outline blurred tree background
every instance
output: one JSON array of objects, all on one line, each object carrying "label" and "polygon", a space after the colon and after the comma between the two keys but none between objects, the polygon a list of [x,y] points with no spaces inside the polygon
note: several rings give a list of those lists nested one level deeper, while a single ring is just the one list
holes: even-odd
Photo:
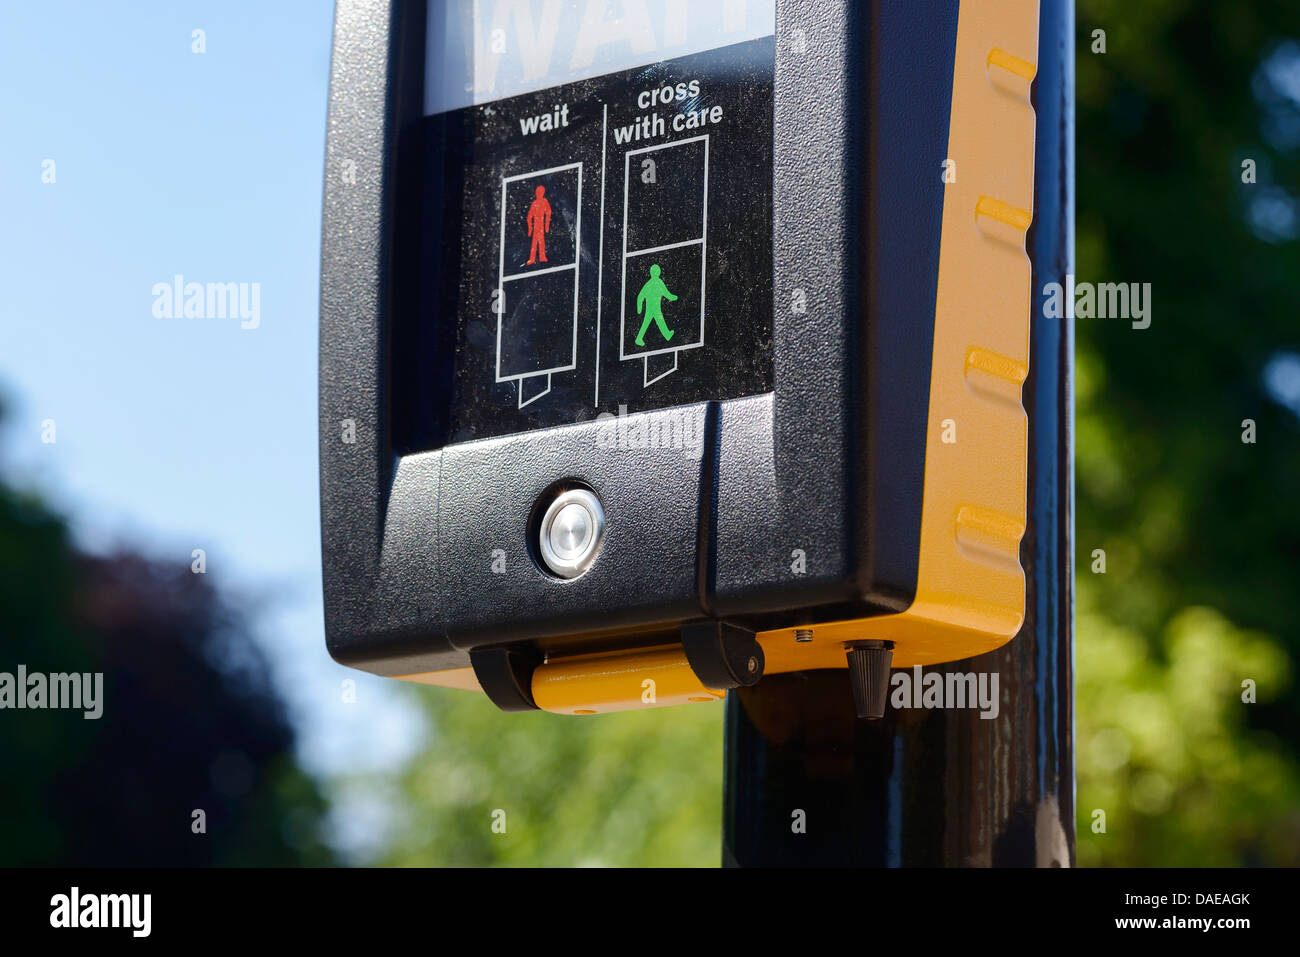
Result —
[{"label": "blurred tree background", "polygon": [[[32,673],[103,672],[100,718],[87,720],[79,710],[4,710],[0,719],[0,866],[155,866],[328,864],[334,860],[322,833],[326,803],[315,782],[294,766],[294,731],[270,685],[266,661],[250,635],[246,620],[208,580],[181,561],[166,565],[126,551],[102,558],[79,553],[71,542],[66,523],[32,495],[0,484],[0,645],[5,655],[0,670],[14,675],[21,664]],[[204,833],[194,832],[194,810],[205,812]]]},{"label": "blurred tree background", "polygon": [[[415,759],[404,782],[408,818],[387,860],[394,864],[573,866],[718,866],[720,858],[722,739],[722,705],[715,703],[603,715],[590,719],[544,713],[504,714],[481,695],[447,689],[424,691],[435,729],[426,753]],[[504,834],[492,831],[496,811],[504,811]]]},{"label": "blurred tree background", "polygon": [[[1300,7],[1291,0],[1260,0],[1247,4],[1198,0],[1079,0],[1077,10],[1077,273],[1080,281],[1151,282],[1151,326],[1141,330],[1118,318],[1077,320],[1077,668],[1078,858],[1082,865],[1300,864],[1300,706],[1292,683],[1300,653],[1300,511],[1295,498],[1300,466],[1300,220],[1294,188],[1300,153]],[[1106,833],[1093,833],[1093,809],[1106,811]],[[1243,702],[1244,681],[1254,681],[1257,702]],[[1094,572],[1096,548],[1105,550],[1105,573]],[[1095,52],[1094,30],[1105,30],[1105,53]],[[1254,422],[1254,443],[1244,442],[1246,419]]]}]

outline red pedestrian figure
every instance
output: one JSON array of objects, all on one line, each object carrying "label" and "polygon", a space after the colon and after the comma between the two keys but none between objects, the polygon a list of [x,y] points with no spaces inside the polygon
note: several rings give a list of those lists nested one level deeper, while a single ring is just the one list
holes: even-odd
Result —
[{"label": "red pedestrian figure", "polygon": [[549,201],[544,198],[545,186],[536,186],[535,197],[528,210],[526,217],[527,232],[532,238],[530,257],[525,264],[530,265],[537,261],[539,252],[541,262],[547,262],[545,242],[545,233],[549,231],[551,208]]}]

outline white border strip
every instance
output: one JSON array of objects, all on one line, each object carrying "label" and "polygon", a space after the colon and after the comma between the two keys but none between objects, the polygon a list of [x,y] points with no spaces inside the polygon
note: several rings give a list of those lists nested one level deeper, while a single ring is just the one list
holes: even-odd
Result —
[{"label": "white border strip", "polygon": [[[619,358],[621,362],[670,352],[674,353],[704,346],[705,291],[707,270],[707,218],[709,159],[709,133],[689,138],[631,150],[625,153],[622,281],[620,297],[620,331]],[[683,346],[629,354],[625,352],[626,332],[626,284],[627,262],[630,257],[696,244],[701,245],[701,284],[699,333],[697,341]],[[631,251],[627,249],[628,202],[630,172],[630,160],[632,156],[667,149],[700,141],[704,142],[704,162],[702,224],[703,233],[701,237],[677,243]]]},{"label": "white border strip", "polygon": [[[554,373],[570,371],[577,367],[577,354],[581,241],[583,164],[578,162],[524,173],[502,178],[500,215],[501,221],[499,251],[498,294],[499,312],[497,318],[497,343],[495,373],[495,382],[520,381],[520,407],[529,404],[522,401],[522,380],[543,375],[548,375],[548,389],[528,401],[533,401],[550,391],[549,376]],[[559,271],[572,268],[574,275],[571,357],[569,365],[506,376],[501,375],[502,328],[506,309],[506,282]],[[509,183],[572,169],[577,169],[577,190],[575,210],[574,263],[506,276],[504,270],[507,187]]]}]

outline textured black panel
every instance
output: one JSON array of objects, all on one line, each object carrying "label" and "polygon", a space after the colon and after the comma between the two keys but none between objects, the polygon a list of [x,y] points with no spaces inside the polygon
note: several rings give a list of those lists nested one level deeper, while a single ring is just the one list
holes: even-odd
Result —
[{"label": "textured black panel", "polygon": [[941,175],[947,147],[957,3],[916,4],[881,0],[871,4],[794,2],[779,4],[775,90],[775,394],[768,404],[723,404],[713,550],[713,610],[721,615],[746,616],[764,624],[794,624],[904,610],[915,595],[943,194]]},{"label": "textured black panel", "polygon": [[870,427],[859,433],[864,467],[858,472],[859,540],[864,548],[860,573],[863,590],[882,605],[902,610],[914,599],[918,556],[930,384],[944,190],[941,173],[947,154],[958,8],[958,0],[880,0],[870,5],[867,124],[868,189],[857,201],[869,231],[862,258],[866,272],[866,335],[859,340],[862,374],[857,400],[858,414]]},{"label": "textured black panel", "polygon": [[[440,529],[445,606],[450,636],[459,648],[489,642],[677,620],[701,615],[696,586],[695,548],[699,518],[701,460],[687,448],[610,448],[612,427],[603,421],[451,446],[443,451]],[[570,581],[543,572],[532,554],[529,517],[540,495],[566,479],[588,487],[601,500],[605,513],[605,539],[590,569]],[[697,435],[703,433],[704,405],[636,416],[637,422],[660,423],[688,417]],[[493,571],[493,550],[504,552],[504,571]]]},{"label": "textured black panel", "polygon": [[[850,246],[860,233],[852,214],[862,172],[861,151],[854,149],[854,118],[849,112],[853,94],[861,85],[861,63],[848,55],[853,46],[848,3],[795,2],[779,4],[774,99],[775,152],[774,237],[774,396],[766,423],[753,411],[737,422],[727,406],[721,415],[721,464],[715,508],[714,610],[721,615],[751,614],[851,599],[854,575],[850,411],[857,303],[856,262]],[[734,420],[744,435],[732,432]]]},{"label": "textured black panel", "polygon": [[322,236],[322,279],[320,317],[320,451],[325,627],[328,650],[337,660],[389,675],[468,665],[468,658],[446,642],[438,600],[436,512],[439,453],[397,461],[389,442],[388,328],[397,300],[393,278],[399,241],[398,159],[403,135],[419,117],[424,5],[363,0],[342,0],[337,4],[329,106]]}]

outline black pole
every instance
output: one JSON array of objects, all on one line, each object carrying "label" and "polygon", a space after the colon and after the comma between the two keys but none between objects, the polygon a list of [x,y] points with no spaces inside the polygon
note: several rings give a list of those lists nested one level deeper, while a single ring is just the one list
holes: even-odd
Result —
[{"label": "black pole", "polygon": [[1034,223],[1028,238],[1035,290],[1030,369],[1023,396],[1029,419],[1028,528],[1020,552],[1027,579],[1026,619],[1019,635],[997,652],[927,670],[998,673],[1001,704],[997,719],[981,719],[978,710],[887,710],[883,720],[867,721],[856,718],[846,669],[770,675],[753,688],[730,693],[726,707],[723,863],[735,866],[816,865],[947,866],[1071,866],[1074,861],[1072,610],[1073,465],[1072,456],[1072,323],[1042,316],[1042,289],[1049,282],[1064,283],[1073,259],[1073,0],[1042,0],[1034,102],[1037,120]]}]

